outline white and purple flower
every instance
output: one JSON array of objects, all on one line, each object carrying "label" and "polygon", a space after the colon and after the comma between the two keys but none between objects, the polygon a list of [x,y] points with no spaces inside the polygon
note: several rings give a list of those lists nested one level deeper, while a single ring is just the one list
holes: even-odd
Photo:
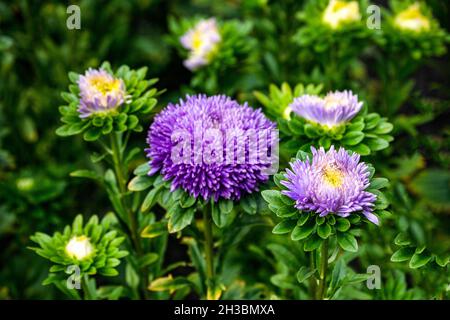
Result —
[{"label": "white and purple flower", "polygon": [[180,39],[182,46],[190,51],[188,59],[184,60],[184,65],[190,70],[192,71],[206,65],[210,62],[218,48],[218,45],[222,39],[215,19],[211,18],[206,20],[202,20],[196,24],[193,28],[187,31]]},{"label": "white and purple flower", "polygon": [[363,103],[358,101],[358,97],[350,91],[344,91],[342,92],[337,91],[328,93],[324,98],[318,96],[306,94],[296,98],[294,100],[289,106],[292,110],[295,113],[306,120],[320,125],[327,128],[333,128],[343,124],[351,120],[361,110]]},{"label": "white and purple flower", "polygon": [[85,75],[79,75],[78,84],[80,91],[80,103],[78,109],[81,118],[86,118],[94,114],[102,114],[111,112],[125,102],[126,98],[126,92],[123,80],[114,77],[103,69],[91,69],[91,68],[86,71]]},{"label": "white and purple flower", "polygon": [[282,193],[295,200],[295,207],[300,210],[317,213],[321,216],[325,216],[329,214],[335,214],[342,217],[346,217],[353,213],[361,212],[372,223],[379,224],[378,218],[372,213],[376,199],[376,195],[366,191],[370,184],[369,178],[370,174],[368,166],[364,162],[360,162],[360,157],[357,153],[349,154],[343,147],[336,151],[333,146],[327,152],[322,148],[317,150],[312,146],[312,158],[302,161],[297,159],[296,161],[290,164],[292,169],[287,169],[286,178],[288,178],[281,183],[288,188]]}]

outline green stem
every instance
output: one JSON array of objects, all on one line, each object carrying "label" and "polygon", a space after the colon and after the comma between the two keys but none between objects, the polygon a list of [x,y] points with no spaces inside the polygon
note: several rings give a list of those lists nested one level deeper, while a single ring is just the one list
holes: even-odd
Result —
[{"label": "green stem", "polygon": [[[314,299],[314,295],[317,289],[316,288],[317,284],[316,280],[315,273],[311,276],[309,280],[309,290],[311,299]],[[313,251],[311,252],[310,253],[310,266],[311,270],[315,270],[315,252]]]},{"label": "green stem", "polygon": [[326,281],[328,262],[328,239],[327,239],[323,241],[321,248],[320,264],[319,277],[319,285],[317,291],[316,299],[321,300],[325,299],[326,291]]},{"label": "green stem", "polygon": [[204,231],[205,243],[204,247],[205,253],[206,271],[207,299],[210,300],[214,299],[213,287],[215,274],[214,270],[213,251],[213,241],[212,226],[211,213],[207,211],[208,205],[203,211]]},{"label": "green stem", "polygon": [[113,132],[110,137],[111,137],[111,145],[114,168],[118,183],[119,190],[121,194],[120,197],[122,204],[123,208],[127,211],[129,223],[129,227],[134,247],[139,255],[143,253],[140,241],[138,235],[138,227],[136,218],[134,214],[127,205],[124,199],[125,195],[127,191],[126,187],[127,179],[125,178],[124,167],[123,161],[122,152],[119,140],[119,136]]},{"label": "green stem", "polygon": [[[120,134],[112,132],[110,136],[111,140],[111,147],[115,173],[117,178],[120,195],[120,199],[122,206],[127,213],[129,226],[128,227],[133,246],[136,251],[137,257],[141,257],[144,253],[139,236],[139,226],[135,214],[127,202],[125,197],[127,190],[127,175],[123,161],[123,151],[122,142]],[[140,289],[142,296],[146,298],[148,294],[147,288],[148,284],[148,275],[146,269],[142,267],[141,271],[144,279],[140,283]]]},{"label": "green stem", "polygon": [[90,291],[88,282],[89,280],[88,276],[86,274],[81,277],[81,284],[83,291],[84,300],[95,300],[95,296],[94,298]]}]

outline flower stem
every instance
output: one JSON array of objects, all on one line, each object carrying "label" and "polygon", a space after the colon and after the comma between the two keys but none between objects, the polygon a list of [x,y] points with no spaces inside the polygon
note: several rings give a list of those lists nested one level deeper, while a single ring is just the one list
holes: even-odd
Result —
[{"label": "flower stem", "polygon": [[142,254],[142,248],[137,234],[138,232],[138,227],[135,215],[133,213],[130,209],[125,202],[124,198],[126,193],[126,187],[127,179],[125,178],[123,161],[122,152],[120,145],[119,136],[114,132],[110,134],[111,140],[111,145],[114,168],[118,183],[119,190],[121,194],[120,197],[122,203],[123,209],[124,207],[128,214],[129,226],[130,232],[133,244],[138,254]]},{"label": "flower stem", "polygon": [[316,299],[321,300],[325,299],[326,291],[326,281],[328,262],[328,239],[324,240],[321,246],[320,264],[319,277],[319,283],[316,296]]},{"label": "flower stem", "polygon": [[208,208],[208,205],[203,211],[204,231],[205,243],[204,247],[205,253],[206,271],[207,299],[210,300],[214,299],[213,287],[215,274],[214,270],[213,251],[213,243],[212,224],[211,215],[206,208]]},{"label": "flower stem", "polygon": [[[116,176],[120,193],[120,200],[122,206],[127,213],[128,219],[128,227],[132,242],[134,248],[138,257],[142,257],[144,253],[139,236],[139,226],[135,214],[127,202],[125,197],[127,190],[126,183],[127,185],[127,173],[124,172],[125,166],[123,162],[123,153],[122,140],[120,134],[112,132],[110,136],[111,140],[111,146],[114,169]],[[141,294],[145,299],[148,294],[147,288],[148,284],[148,277],[147,270],[142,269],[143,281],[140,281],[140,288]]]},{"label": "flower stem", "polygon": [[[314,299],[314,295],[317,289],[316,290],[317,285],[317,281],[315,275],[315,274],[311,276],[309,280],[309,290],[311,299]],[[315,252],[313,251],[311,252],[310,253],[310,268],[311,270],[315,270]]]},{"label": "flower stem", "polygon": [[93,300],[96,298],[91,294],[90,290],[89,285],[89,279],[87,275],[83,275],[81,278],[81,284],[83,291],[84,300]]}]

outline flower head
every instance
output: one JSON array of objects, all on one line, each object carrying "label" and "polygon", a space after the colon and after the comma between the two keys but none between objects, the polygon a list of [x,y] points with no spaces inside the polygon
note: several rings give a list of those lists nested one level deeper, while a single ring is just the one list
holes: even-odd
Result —
[{"label": "flower head", "polygon": [[[176,104],[170,104],[156,117],[149,131],[147,141],[150,147],[146,149],[151,168],[150,176],[160,170],[165,180],[171,180],[171,189],[173,190],[180,187],[195,197],[201,196],[205,199],[213,198],[216,202],[219,198],[234,199],[239,199],[242,194],[258,191],[258,185],[268,179],[267,169],[273,160],[267,160],[267,147],[271,148],[276,138],[272,135],[275,124],[268,120],[260,110],[254,110],[246,104],[242,105],[231,99],[222,95],[208,97],[204,95],[186,96],[186,99]],[[265,151],[266,158],[262,157]]]},{"label": "flower head", "polygon": [[221,36],[218,29],[215,18],[204,20],[202,20],[196,24],[193,28],[187,31],[180,39],[182,46],[190,51],[188,59],[184,61],[184,65],[191,70],[195,70],[208,64],[216,51],[217,51],[218,45],[221,40]]},{"label": "flower head", "polygon": [[79,266],[80,276],[85,275],[94,275],[98,273],[107,276],[116,276],[119,272],[115,269],[120,263],[120,259],[128,255],[128,251],[119,249],[126,237],[119,236],[116,230],[112,230],[112,224],[115,223],[115,218],[112,214],[108,214],[100,222],[96,215],[92,216],[84,226],[82,215],[78,215],[71,225],[66,226],[62,232],[55,232],[52,236],[38,232],[29,238],[39,246],[30,248],[41,256],[51,261],[52,265],[49,276],[44,282],[48,284],[52,283],[56,278],[61,279],[67,279],[66,271],[68,267],[76,265]]},{"label": "flower head", "polygon": [[394,21],[395,25],[399,28],[403,30],[407,30],[417,32],[425,31],[430,29],[430,22],[428,18],[421,12],[419,3],[414,3],[404,10],[397,14]]},{"label": "flower head", "polygon": [[79,75],[78,84],[80,91],[80,103],[78,110],[81,118],[85,118],[97,113],[109,113],[125,102],[126,96],[125,85],[122,79],[119,79],[114,77],[103,69],[91,69],[91,68],[86,71],[85,75]]},{"label": "flower head", "polygon": [[373,223],[378,224],[378,219],[372,212],[376,199],[376,195],[366,191],[370,184],[369,178],[370,174],[368,166],[364,162],[360,162],[360,156],[355,153],[350,155],[345,149],[341,148],[337,151],[332,147],[327,152],[322,148],[317,150],[312,147],[312,159],[303,161],[297,160],[291,164],[292,171],[288,169],[285,176],[287,180],[282,181],[283,185],[288,188],[282,193],[295,200],[295,207],[301,210],[315,212],[321,216],[325,216],[331,213],[344,217],[348,216],[352,213],[362,212],[365,217]]},{"label": "flower head", "polygon": [[322,21],[333,29],[337,29],[342,25],[361,20],[361,16],[359,10],[359,5],[357,1],[352,1],[330,0],[328,5],[323,14]]},{"label": "flower head", "polygon": [[74,258],[78,260],[82,260],[88,257],[93,253],[94,249],[88,237],[87,237],[83,235],[81,236],[75,236],[70,239],[65,248],[66,253],[72,258]]},{"label": "flower head", "polygon": [[305,95],[295,98],[290,107],[296,114],[307,120],[321,125],[325,127],[332,128],[340,125],[352,119],[361,109],[363,103],[358,101],[358,97],[350,91],[345,91],[341,92],[337,91],[328,93],[324,98],[313,95]]}]

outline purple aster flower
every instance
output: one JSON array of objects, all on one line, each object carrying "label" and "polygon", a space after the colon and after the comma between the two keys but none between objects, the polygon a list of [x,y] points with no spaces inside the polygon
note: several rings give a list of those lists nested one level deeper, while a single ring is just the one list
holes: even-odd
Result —
[{"label": "purple aster flower", "polygon": [[330,213],[336,214],[342,217],[346,217],[355,212],[362,212],[365,217],[373,223],[378,224],[378,218],[372,213],[376,195],[366,191],[370,184],[369,177],[370,173],[368,167],[364,162],[360,162],[360,157],[356,152],[350,155],[343,147],[336,151],[333,145],[327,153],[322,147],[318,150],[312,147],[312,159],[303,161],[297,159],[295,162],[291,163],[292,170],[287,169],[286,176],[287,180],[282,181],[283,185],[289,189],[282,192],[297,202],[294,206],[300,210],[316,212],[321,216],[325,216]]},{"label": "purple aster flower", "polygon": [[107,72],[101,69],[97,70],[89,68],[84,75],[79,75],[78,84],[80,91],[80,104],[77,111],[80,113],[80,118],[86,118],[95,113],[100,114],[110,112],[114,110],[119,106],[124,103],[126,98],[125,85],[122,79],[117,79]]},{"label": "purple aster flower", "polygon": [[332,128],[340,125],[352,119],[361,109],[363,103],[358,101],[358,97],[350,91],[344,91],[342,92],[337,91],[328,93],[324,98],[312,95],[305,95],[295,98],[289,107],[299,116],[307,120],[321,125],[325,127]]},{"label": "purple aster flower", "polygon": [[254,110],[246,104],[242,105],[224,95],[220,95],[208,97],[204,95],[187,96],[185,100],[180,99],[179,104],[169,104],[155,119],[149,130],[147,141],[150,147],[146,151],[150,161],[151,169],[149,176],[160,171],[165,180],[171,180],[171,189],[181,188],[194,197],[202,196],[206,200],[212,198],[216,201],[220,198],[231,199],[239,199],[244,193],[251,193],[258,190],[258,185],[269,179],[267,169],[278,159],[272,156],[268,159],[268,151],[273,155],[279,138],[274,134],[275,124],[267,119],[260,110]]}]

